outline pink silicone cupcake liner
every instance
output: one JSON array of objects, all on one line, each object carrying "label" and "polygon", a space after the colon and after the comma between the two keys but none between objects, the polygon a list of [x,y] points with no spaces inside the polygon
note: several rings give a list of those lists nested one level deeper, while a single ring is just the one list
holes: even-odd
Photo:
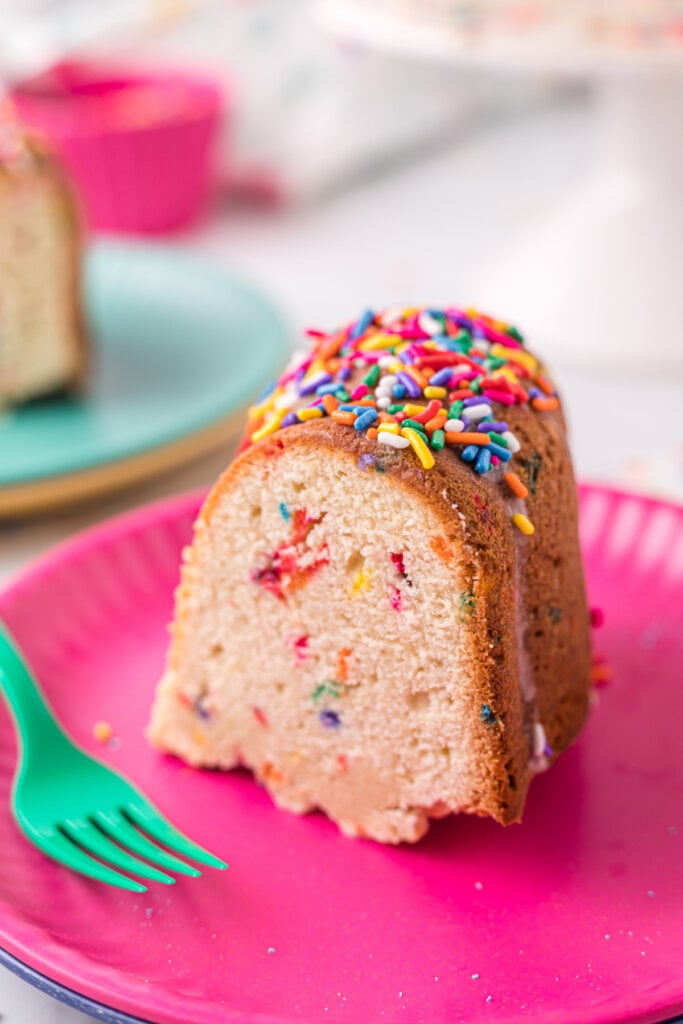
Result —
[{"label": "pink silicone cupcake liner", "polygon": [[128,70],[107,70],[86,65],[64,65],[15,89],[11,97],[24,121],[43,132],[52,142],[79,190],[89,225],[97,229],[151,233],[168,231],[186,226],[197,217],[207,202],[214,180],[212,151],[224,98],[214,82],[197,75],[177,72],[140,73]]}]

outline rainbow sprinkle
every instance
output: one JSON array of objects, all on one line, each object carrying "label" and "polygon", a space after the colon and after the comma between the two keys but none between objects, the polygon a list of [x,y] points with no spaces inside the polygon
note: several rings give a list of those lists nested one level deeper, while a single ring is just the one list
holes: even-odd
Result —
[{"label": "rainbow sprinkle", "polygon": [[[510,467],[521,446],[504,417],[512,405],[527,405],[540,415],[559,409],[559,400],[541,365],[523,346],[523,338],[514,327],[471,309],[396,308],[385,312],[364,311],[358,320],[331,334],[313,328],[306,332],[313,342],[311,351],[297,354],[281,378],[250,410],[246,444],[259,441],[282,429],[324,417],[364,435],[381,450],[392,449],[403,456],[416,458],[426,472],[433,468],[438,452],[450,447],[480,476],[498,469],[506,495],[521,500],[534,491],[538,467],[533,465],[528,489]],[[522,535],[533,535],[533,524],[518,510],[510,517]]]}]

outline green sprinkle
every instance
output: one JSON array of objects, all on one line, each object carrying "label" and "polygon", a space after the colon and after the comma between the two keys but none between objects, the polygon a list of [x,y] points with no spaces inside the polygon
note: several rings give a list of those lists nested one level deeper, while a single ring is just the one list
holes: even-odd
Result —
[{"label": "green sprinkle", "polygon": [[445,435],[444,430],[438,429],[433,432],[431,440],[431,447],[435,450],[439,450],[443,449],[445,442]]},{"label": "green sprinkle", "polygon": [[461,329],[454,339],[459,344],[464,346],[471,347],[472,343],[472,339],[470,333],[464,329]]},{"label": "green sprinkle", "polygon": [[508,447],[508,442],[503,436],[498,433],[494,431],[488,431],[488,435],[491,439],[493,441],[501,446]]},{"label": "green sprinkle", "polygon": [[426,433],[424,424],[414,420],[410,419],[406,419],[401,423],[401,427],[406,427],[414,429],[418,431],[426,438]]},{"label": "green sprinkle", "polygon": [[523,337],[516,327],[510,325],[507,329],[507,334],[511,337],[523,344],[525,339]]},{"label": "green sprinkle", "polygon": [[556,624],[560,622],[562,618],[562,608],[550,606],[547,613],[552,622]]},{"label": "green sprinkle", "polygon": [[460,593],[461,622],[467,614],[471,616],[475,612],[476,602],[474,593],[470,591]]},{"label": "green sprinkle", "polygon": [[375,363],[365,377],[363,379],[363,383],[370,388],[374,388],[378,383],[380,376],[380,368],[378,363]]},{"label": "green sprinkle", "polygon": [[311,694],[311,700],[315,703],[324,695],[337,699],[342,695],[346,688],[341,684],[334,680],[328,680],[315,687]]},{"label": "green sprinkle", "polygon": [[495,356],[488,356],[486,360],[486,364],[488,369],[492,371],[498,369],[503,366],[506,365],[507,361],[506,359]]},{"label": "green sprinkle", "polygon": [[543,460],[538,452],[534,452],[534,454],[527,460],[520,459],[519,462],[525,469],[527,473],[527,485],[532,495],[536,495],[538,477],[543,464]]},{"label": "green sprinkle", "polygon": [[463,400],[456,400],[451,406],[448,413],[449,419],[459,419],[461,415],[464,405]]},{"label": "green sprinkle", "polygon": [[344,403],[350,401],[350,395],[344,388],[340,388],[335,392],[335,396],[339,401],[340,403]]},{"label": "green sprinkle", "polygon": [[386,410],[388,414],[393,415],[403,410],[404,403],[395,403],[391,405]]},{"label": "green sprinkle", "polygon": [[480,378],[476,378],[467,384],[469,388],[474,394],[479,394],[481,390]]}]

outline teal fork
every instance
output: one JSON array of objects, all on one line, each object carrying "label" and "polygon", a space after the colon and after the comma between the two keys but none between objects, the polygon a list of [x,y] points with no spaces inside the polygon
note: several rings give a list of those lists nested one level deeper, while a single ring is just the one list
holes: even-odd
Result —
[{"label": "teal fork", "polygon": [[[175,880],[168,872],[196,877],[202,873],[175,854],[186,856],[206,865],[222,869],[227,865],[176,830],[134,786],[114,771],[78,748],[59,726],[27,664],[10,636],[0,623],[0,684],[14,717],[20,739],[19,758],[12,791],[12,811],[20,830],[47,856],[88,877],[134,892],[146,892],[146,886],[113,869],[117,868],[149,880],[172,885]],[[173,854],[156,843],[169,847]]]}]

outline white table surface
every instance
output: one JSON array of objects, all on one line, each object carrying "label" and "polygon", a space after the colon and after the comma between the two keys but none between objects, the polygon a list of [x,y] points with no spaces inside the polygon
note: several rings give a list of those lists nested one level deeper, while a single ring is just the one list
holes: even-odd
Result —
[{"label": "white table surface", "polygon": [[[356,187],[324,205],[286,212],[228,210],[194,235],[182,240],[258,281],[283,306],[295,329],[311,323],[331,327],[372,304],[464,301],[499,244],[523,232],[530,219],[541,217],[572,186],[591,156],[592,133],[585,106],[577,98],[471,135],[452,147]],[[637,380],[597,373],[588,366],[572,366],[571,353],[550,352],[569,415],[579,477],[627,484],[634,481],[634,459],[646,467],[662,465],[648,489],[683,495],[683,469],[670,469],[683,449],[683,381],[648,377],[645,367]],[[41,521],[0,529],[0,584],[57,541],[110,515],[149,500],[212,481],[226,462],[225,452],[104,501]],[[0,1017],[4,1024],[73,1024],[88,1019],[42,994],[0,968]]]}]

